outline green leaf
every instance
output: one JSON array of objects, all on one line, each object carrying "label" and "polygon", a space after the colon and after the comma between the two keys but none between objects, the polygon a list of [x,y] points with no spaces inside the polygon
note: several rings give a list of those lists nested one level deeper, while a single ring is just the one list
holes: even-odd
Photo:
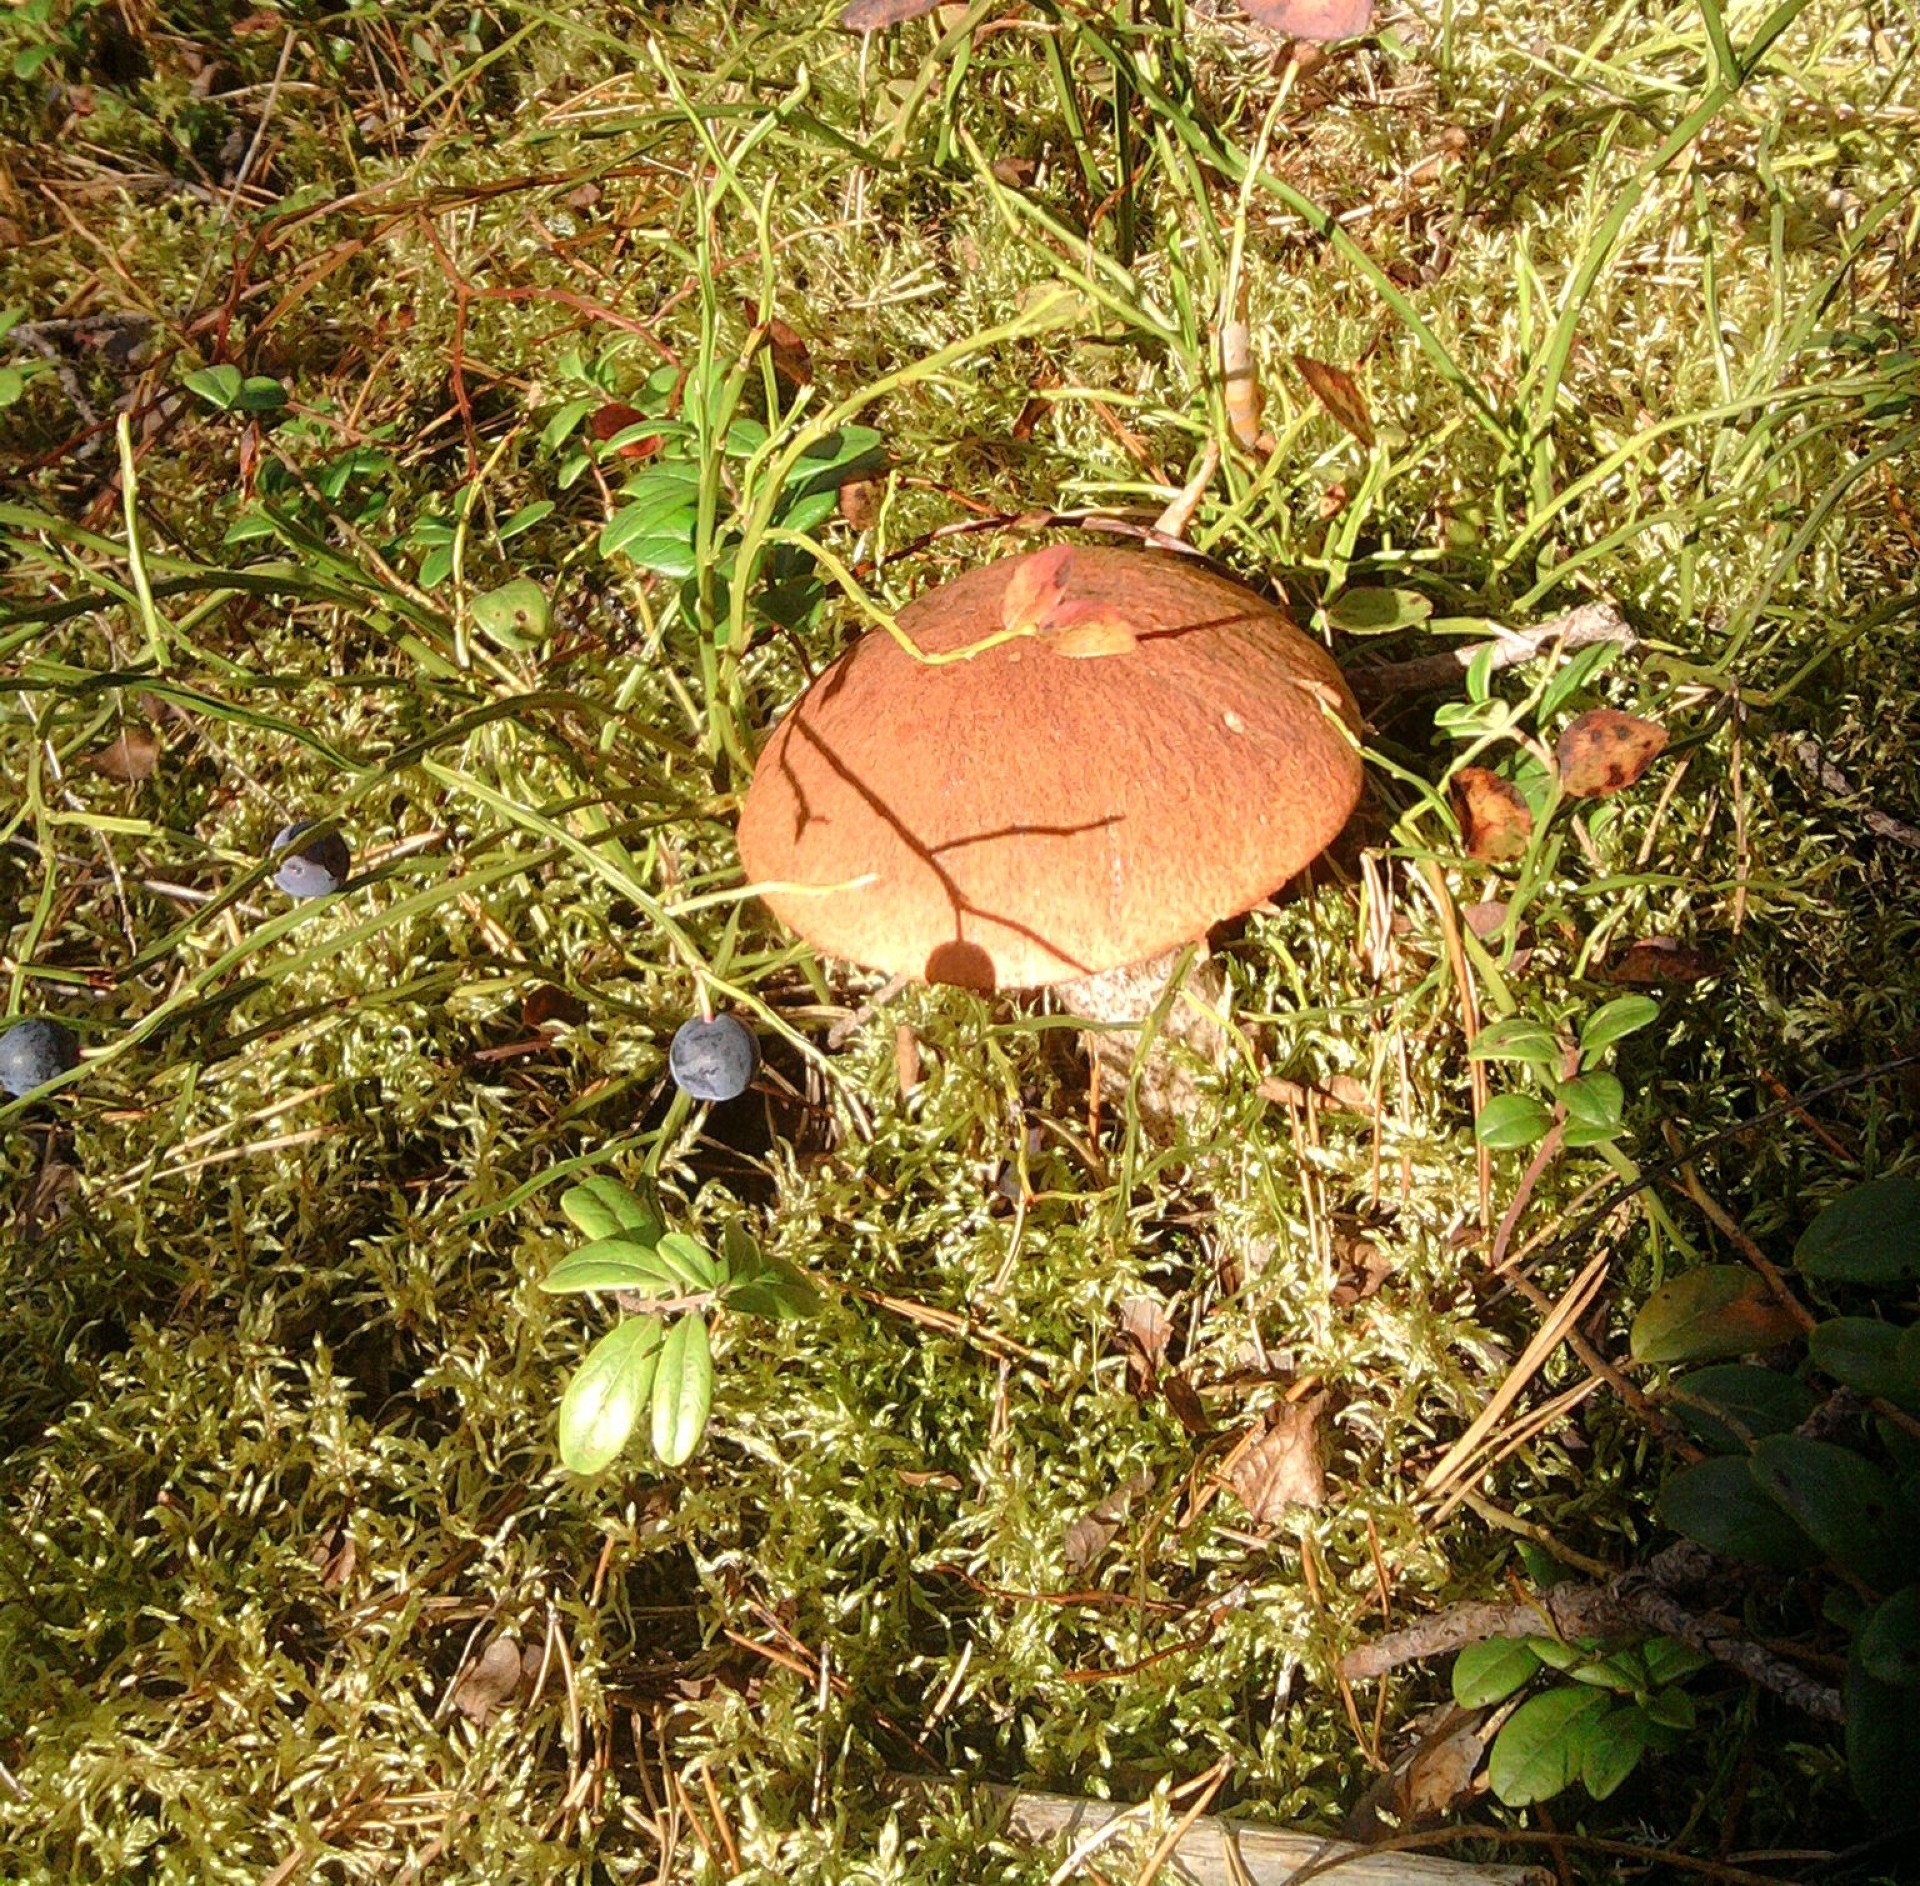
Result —
[{"label": "green leaf", "polygon": [[1384,634],[1411,627],[1431,618],[1432,601],[1415,591],[1397,588],[1366,588],[1346,591],[1323,610],[1330,622],[1345,633],[1357,635]]},{"label": "green leaf", "polygon": [[1682,1424],[1697,1442],[1719,1453],[1744,1453],[1755,1439],[1767,1434],[1791,1431],[1801,1425],[1819,1404],[1819,1396],[1796,1377],[1753,1365],[1726,1364],[1690,1372],[1673,1383],[1669,1394]]},{"label": "green leaf", "polygon": [[554,501],[542,499],[534,501],[522,507],[497,527],[497,541],[503,545],[532,528],[556,510]]},{"label": "green leaf", "polygon": [[1485,1060],[1509,1060],[1550,1067],[1559,1059],[1560,1047],[1552,1032],[1541,1023],[1521,1017],[1511,1017],[1493,1023],[1478,1033],[1469,1051],[1471,1058]]},{"label": "green leaf", "polygon": [[11,366],[0,366],[0,409],[10,407],[19,401],[25,390],[26,382],[24,373],[18,368]]},{"label": "green leaf", "polygon": [[597,394],[575,398],[563,404],[551,415],[542,431],[541,444],[548,451],[554,450],[568,438],[586,416],[605,402]]},{"label": "green leaf", "polygon": [[1533,1145],[1545,1136],[1551,1125],[1551,1115],[1543,1103],[1533,1096],[1521,1094],[1504,1094],[1493,1097],[1481,1111],[1475,1123],[1475,1137],[1486,1146],[1502,1149],[1518,1149]]},{"label": "green leaf", "polygon": [[629,505],[616,512],[601,531],[596,548],[603,559],[624,553],[651,569],[660,559],[684,549],[687,559],[692,557],[692,543],[698,527],[697,506],[687,503],[670,509],[640,504]]},{"label": "green leaf", "polygon": [[593,1291],[626,1290],[657,1296],[680,1295],[681,1283],[651,1248],[619,1238],[597,1241],[561,1260],[539,1283],[539,1288],[547,1294],[570,1294]]},{"label": "green leaf", "polygon": [[1801,1237],[1795,1251],[1795,1264],[1806,1274],[1832,1283],[1897,1284],[1920,1279],[1920,1180],[1894,1176],[1867,1183],[1842,1196],[1820,1214]]},{"label": "green leaf", "polygon": [[1647,1698],[1644,1707],[1649,1720],[1662,1726],[1682,1731],[1690,1731],[1696,1726],[1697,1714],[1692,1698],[1686,1691],[1672,1686],[1660,1690]]},{"label": "green leaf", "polygon": [[1585,1718],[1613,1706],[1605,1691],[1570,1687],[1550,1690],[1521,1704],[1496,1736],[1489,1758],[1489,1778],[1494,1794],[1508,1806],[1521,1806],[1553,1797],[1564,1790],[1581,1772],[1584,1753],[1581,1726]]},{"label": "green leaf", "polygon": [[1708,1655],[1675,1638],[1662,1636],[1648,1641],[1640,1649],[1650,1686],[1659,1688],[1673,1683],[1708,1666],[1712,1659]]},{"label": "green leaf", "polygon": [[1822,1322],[1809,1333],[1808,1345],[1811,1358],[1828,1376],[1866,1395],[1885,1398],[1910,1408],[1920,1406],[1920,1385],[1905,1359],[1907,1332],[1871,1318],[1843,1317]]},{"label": "green leaf", "polygon": [[471,599],[470,608],[476,627],[499,647],[514,652],[529,650],[546,637],[551,623],[548,599],[540,584],[529,577],[519,577]]},{"label": "green leaf", "polygon": [[1638,1705],[1630,1702],[1588,1715],[1576,1727],[1580,1764],[1580,1776],[1590,1796],[1597,1801],[1606,1799],[1625,1782],[1639,1762],[1648,1744],[1649,1720]]},{"label": "green leaf", "polygon": [[1661,1363],[1715,1358],[1755,1353],[1792,1338],[1801,1327],[1792,1312],[1776,1300],[1762,1277],[1738,1265],[1706,1265],[1673,1279],[1656,1291],[1635,1317],[1630,1338],[1631,1355],[1639,1363]]},{"label": "green leaf", "polygon": [[244,379],[239,369],[227,362],[208,368],[191,370],[182,375],[182,382],[187,388],[220,410],[231,412],[239,402]]},{"label": "green leaf", "polygon": [[1778,1434],[1757,1442],[1749,1463],[1755,1484],[1812,1540],[1826,1558],[1883,1591],[1897,1581],[1900,1557],[1894,1542],[1896,1496],[1893,1486],[1875,1465],[1843,1445]]},{"label": "green leaf", "polygon": [[1850,1660],[1843,1693],[1846,1712],[1845,1742],[1850,1778],[1864,1805],[1877,1817],[1889,1821],[1909,1819],[1913,1811],[1915,1774],[1920,1772],[1920,1712],[1911,1689],[1878,1681],[1867,1670],[1857,1651]]},{"label": "green leaf", "polygon": [[628,544],[624,552],[637,566],[677,580],[684,580],[695,575],[699,566],[693,540],[694,526],[690,520],[685,534],[646,535]]},{"label": "green leaf", "polygon": [[723,1302],[733,1312],[776,1320],[794,1320],[812,1313],[818,1306],[818,1292],[805,1275],[782,1259],[766,1254],[738,1220],[728,1222],[723,1232],[721,1270]]},{"label": "green leaf", "polygon": [[1818,1562],[1820,1555],[1809,1538],[1754,1482],[1746,1455],[1719,1457],[1679,1470],[1668,1479],[1657,1500],[1657,1512],[1668,1526],[1724,1557],[1786,1570],[1804,1569]]},{"label": "green leaf", "polygon": [[1608,1071],[1583,1073],[1558,1087],[1558,1098],[1567,1115],[1566,1143],[1573,1146],[1601,1143],[1616,1136],[1621,1127],[1625,1093],[1619,1080]]},{"label": "green leaf", "polygon": [[1603,666],[1610,664],[1620,652],[1620,644],[1605,640],[1578,652],[1543,688],[1536,710],[1537,725],[1545,726],[1551,722],[1557,710],[1590,682]]},{"label": "green leaf", "polygon": [[708,1332],[704,1318],[696,1312],[681,1317],[669,1331],[662,1346],[652,1394],[652,1451],[664,1464],[675,1468],[692,1457],[705,1431],[712,1400],[712,1368]]},{"label": "green leaf", "polygon": [[1466,1646],[1457,1654],[1450,1677],[1454,1699],[1464,1709],[1496,1704],[1519,1690],[1543,1665],[1524,1640],[1500,1638]]},{"label": "green leaf", "polygon": [[1854,1650],[1863,1672],[1877,1682],[1909,1689],[1920,1687],[1920,1585],[1909,1584],[1893,1594],[1872,1613],[1856,1639]]},{"label": "green leaf", "polygon": [[716,1291],[721,1281],[719,1269],[713,1258],[697,1241],[683,1233],[670,1233],[656,1239],[656,1253],[662,1264],[687,1292]]},{"label": "green leaf", "polygon": [[240,386],[236,403],[241,410],[254,413],[277,411],[287,404],[287,392],[279,381],[267,376],[248,376]]},{"label": "green leaf", "polygon": [[654,1208],[611,1177],[597,1176],[567,1190],[560,1199],[561,1211],[578,1230],[591,1240],[623,1239],[649,1247],[656,1245],[666,1227]]},{"label": "green leaf", "polygon": [[1647,1026],[1659,1016],[1659,1004],[1648,996],[1628,995],[1609,1001],[1588,1018],[1580,1033],[1580,1045],[1583,1056],[1591,1056],[1620,1039]]},{"label": "green leaf", "polygon": [[559,1450],[563,1464],[578,1474],[597,1474],[626,1446],[654,1387],[663,1340],[660,1324],[651,1317],[626,1318],[597,1342],[570,1381],[559,1408]]}]

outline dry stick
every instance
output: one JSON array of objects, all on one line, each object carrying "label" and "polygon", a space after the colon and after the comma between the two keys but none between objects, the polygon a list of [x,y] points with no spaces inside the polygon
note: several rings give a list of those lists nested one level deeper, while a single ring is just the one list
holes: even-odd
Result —
[{"label": "dry stick", "polygon": [[1574,651],[1600,642],[1611,642],[1630,652],[1640,640],[1613,603],[1594,601],[1524,630],[1499,629],[1491,641],[1468,645],[1436,655],[1348,670],[1346,678],[1363,707],[1397,695],[1440,690],[1453,686],[1485,650],[1492,649],[1491,666],[1497,670],[1532,662],[1555,650]]},{"label": "dry stick", "polygon": [[1662,1552],[1645,1567],[1620,1573],[1605,1584],[1562,1583],[1519,1603],[1472,1602],[1460,1604],[1346,1654],[1336,1668],[1343,1679],[1355,1681],[1377,1677],[1405,1663],[1494,1639],[1552,1635],[1565,1640],[1638,1638],[1650,1629],[1676,1638],[1732,1668],[1821,1721],[1842,1722],[1845,1712],[1839,1691],[1809,1678],[1763,1648],[1692,1613],[1679,1603],[1668,1587],[1704,1584],[1714,1574],[1717,1560],[1691,1541],[1681,1541]]}]

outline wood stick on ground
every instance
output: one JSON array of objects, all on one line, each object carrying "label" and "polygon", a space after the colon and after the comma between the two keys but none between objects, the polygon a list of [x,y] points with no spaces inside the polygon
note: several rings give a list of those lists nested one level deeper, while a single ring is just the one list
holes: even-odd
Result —
[{"label": "wood stick on ground", "polygon": [[[1837,798],[1858,802],[1857,790],[1844,771],[1830,760],[1816,740],[1807,735],[1788,741],[1788,751],[1805,776]],[[1861,823],[1876,836],[1912,849],[1920,850],[1920,830],[1871,806],[1859,806],[1857,815]]]},{"label": "wood stick on ground", "polygon": [[1554,1635],[1569,1640],[1638,1638],[1653,1632],[1671,1636],[1731,1667],[1820,1721],[1844,1721],[1840,1692],[1809,1677],[1760,1646],[1687,1609],[1673,1592],[1701,1586],[1718,1575],[1717,1560],[1694,1542],[1684,1541],[1666,1549],[1645,1567],[1628,1569],[1603,1585],[1567,1582],[1519,1603],[1476,1602],[1457,1605],[1348,1653],[1336,1668],[1349,1681],[1377,1677],[1402,1664],[1496,1638]]},{"label": "wood stick on ground", "polygon": [[1347,681],[1364,708],[1398,695],[1442,690],[1455,685],[1484,649],[1493,648],[1492,665],[1497,670],[1533,662],[1556,650],[1570,653],[1599,642],[1613,642],[1629,653],[1639,643],[1637,635],[1612,602],[1595,602],[1582,605],[1525,630],[1500,629],[1489,642],[1469,644],[1435,655],[1371,666],[1357,665],[1346,671]]}]

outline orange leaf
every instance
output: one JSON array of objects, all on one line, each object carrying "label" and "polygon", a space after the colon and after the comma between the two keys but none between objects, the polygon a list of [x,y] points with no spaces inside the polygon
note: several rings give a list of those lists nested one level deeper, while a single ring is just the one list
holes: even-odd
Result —
[{"label": "orange leaf", "polygon": [[1522,795],[1512,784],[1484,767],[1464,767],[1455,776],[1451,789],[1454,808],[1461,825],[1467,855],[1485,863],[1505,862],[1525,854],[1533,827],[1532,815]]},{"label": "orange leaf", "polygon": [[1612,709],[1596,709],[1577,718],[1561,735],[1555,751],[1563,788],[1572,797],[1603,796],[1633,785],[1668,743],[1668,732],[1662,725]]},{"label": "orange leaf", "polygon": [[1055,604],[1043,626],[1050,646],[1056,653],[1071,658],[1094,658],[1128,653],[1137,646],[1137,638],[1125,618],[1105,605],[1087,601],[1063,601]]},{"label": "orange leaf", "polygon": [[1634,941],[1606,972],[1609,981],[1632,986],[1691,983],[1718,972],[1718,965],[1710,958],[1673,938],[1654,936]]},{"label": "orange leaf", "polygon": [[[646,423],[649,416],[627,405],[615,402],[601,406],[588,418],[588,430],[597,441],[604,443],[633,426]],[[619,457],[634,459],[649,458],[660,450],[662,442],[658,435],[645,435],[628,441],[616,448]]]},{"label": "orange leaf", "polygon": [[1245,12],[1257,22],[1275,32],[1299,39],[1328,42],[1359,36],[1369,31],[1373,14],[1373,0],[1241,0]]},{"label": "orange leaf", "polygon": [[1003,594],[1002,625],[1012,632],[1029,632],[1047,625],[1065,593],[1071,572],[1072,549],[1066,544],[1057,544],[1029,555],[1015,568]]},{"label": "orange leaf", "polygon": [[1292,356],[1294,364],[1316,397],[1330,414],[1365,447],[1372,448],[1375,436],[1369,408],[1355,380],[1342,369],[1297,352]]}]

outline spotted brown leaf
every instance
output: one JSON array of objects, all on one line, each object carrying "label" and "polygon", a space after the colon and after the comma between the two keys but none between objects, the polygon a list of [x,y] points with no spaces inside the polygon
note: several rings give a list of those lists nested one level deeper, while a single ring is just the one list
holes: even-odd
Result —
[{"label": "spotted brown leaf", "polygon": [[1613,709],[1596,709],[1580,716],[1561,735],[1556,748],[1556,760],[1564,790],[1572,797],[1604,796],[1634,785],[1668,742],[1668,732],[1662,725]]},{"label": "spotted brown leaf", "polygon": [[1260,25],[1289,37],[1320,42],[1329,42],[1360,36],[1368,31],[1373,17],[1373,0],[1241,0],[1244,11]]},{"label": "spotted brown leaf", "polygon": [[1320,1459],[1318,1422],[1329,1398],[1323,1393],[1303,1402],[1282,1407],[1267,1422],[1262,1433],[1247,1447],[1229,1473],[1230,1483],[1253,1521],[1262,1524],[1275,1522],[1288,1506],[1319,1507],[1325,1500],[1325,1481]]}]

